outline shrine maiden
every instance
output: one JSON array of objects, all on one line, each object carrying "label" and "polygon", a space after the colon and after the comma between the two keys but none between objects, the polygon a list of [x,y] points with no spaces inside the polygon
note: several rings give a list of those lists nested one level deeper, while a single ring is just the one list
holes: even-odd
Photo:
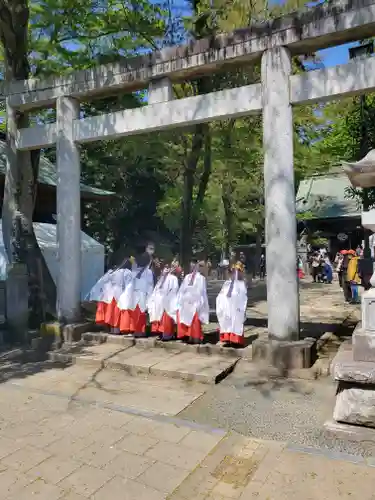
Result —
[{"label": "shrine maiden", "polygon": [[244,270],[242,263],[237,263],[232,270],[232,278],[224,283],[220,292],[216,300],[216,312],[220,329],[220,342],[236,344],[240,346],[244,346],[244,323],[246,315],[247,299],[247,290],[245,282],[243,278]]},{"label": "shrine maiden", "polygon": [[106,309],[105,319],[105,323],[118,331],[120,323],[120,311],[118,304],[120,297],[125,290],[132,279],[132,274],[131,269],[132,265],[130,259],[126,259],[123,263],[111,273],[112,299],[109,305]]},{"label": "shrine maiden", "polygon": [[178,292],[177,303],[177,339],[188,339],[194,343],[200,343],[203,339],[202,324],[209,324],[209,310],[206,279],[202,272],[204,268],[204,263],[202,262],[194,266],[193,271],[185,277]]},{"label": "shrine maiden", "polygon": [[147,254],[142,254],[136,261],[132,274],[132,278],[121,295],[118,302],[118,306],[120,310],[120,318],[119,327],[121,333],[132,333],[138,337],[142,337],[146,336],[146,326],[147,320],[146,313],[148,301],[153,291],[154,285],[153,273],[150,269],[150,256]]},{"label": "shrine maiden", "polygon": [[110,302],[112,301],[111,290],[112,289],[111,280],[112,269],[111,269],[101,277],[86,296],[85,300],[89,302],[95,302],[97,303],[95,320],[97,324],[105,324],[105,320],[106,310]]},{"label": "shrine maiden", "polygon": [[165,266],[161,275],[152,293],[148,302],[148,312],[151,325],[151,332],[154,334],[160,334],[163,340],[171,340],[174,336],[176,320],[177,306],[177,297],[179,286],[177,275],[179,271],[178,264],[171,267]]},{"label": "shrine maiden", "polygon": [[109,270],[94,286],[85,300],[97,302],[96,319],[96,323],[111,326],[109,327],[116,328],[119,326],[120,312],[117,305],[120,296],[125,289],[127,284],[131,280],[130,262],[127,258],[118,268]]}]

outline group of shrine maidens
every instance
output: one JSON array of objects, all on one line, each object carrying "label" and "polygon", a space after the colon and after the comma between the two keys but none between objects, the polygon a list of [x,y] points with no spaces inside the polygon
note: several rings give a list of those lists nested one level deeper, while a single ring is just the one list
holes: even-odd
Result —
[{"label": "group of shrine maidens", "polygon": [[[152,267],[152,257],[146,252],[138,257],[125,259],[121,265],[108,271],[96,284],[89,293],[87,300],[96,302],[96,323],[109,326],[113,333],[134,335],[136,337],[146,337],[147,313],[149,318],[151,335],[156,335],[165,341],[176,339],[196,343],[202,342],[204,337],[202,325],[209,323],[209,308],[205,273],[206,267],[205,262],[192,263],[190,273],[184,276],[177,260],[162,267],[156,280]],[[225,281],[216,300],[216,313],[220,329],[220,340],[225,343],[244,345],[244,324],[247,302],[247,289],[244,279],[243,265],[239,262],[232,265],[230,280]]]}]

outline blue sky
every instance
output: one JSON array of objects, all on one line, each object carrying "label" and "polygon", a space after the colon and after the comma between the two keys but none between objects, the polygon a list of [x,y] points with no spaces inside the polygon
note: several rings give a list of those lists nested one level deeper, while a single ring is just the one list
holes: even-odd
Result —
[{"label": "blue sky", "polygon": [[357,43],[351,43],[347,44],[322,50],[318,52],[323,62],[326,67],[333,66],[340,64],[344,64],[348,62],[349,58],[349,48],[353,46],[357,45]]},{"label": "blue sky", "polygon": [[[334,66],[340,64],[344,64],[348,62],[349,58],[348,48],[358,44],[356,43],[347,44],[322,50],[318,52],[319,56],[326,67]],[[190,11],[189,5],[186,0],[173,0],[173,5],[180,15],[188,15]],[[324,0],[309,0],[306,5],[319,3]],[[284,3],[285,0],[271,0],[271,3]]]}]

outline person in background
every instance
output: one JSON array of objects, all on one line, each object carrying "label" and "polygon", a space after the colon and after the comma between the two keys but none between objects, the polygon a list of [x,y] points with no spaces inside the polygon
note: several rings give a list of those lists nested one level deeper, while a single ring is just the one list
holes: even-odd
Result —
[{"label": "person in background", "polygon": [[339,285],[342,289],[342,273],[343,275],[342,269],[342,265],[344,256],[343,254],[344,250],[341,250],[343,251],[337,252],[334,262],[336,271],[338,276]]},{"label": "person in background", "polygon": [[314,252],[311,259],[311,272],[314,284],[315,283],[319,280],[319,275],[321,271],[321,258],[318,252]]},{"label": "person in background", "polygon": [[146,326],[147,320],[146,313],[148,300],[154,288],[154,279],[153,274],[150,268],[151,263],[150,256],[147,252],[136,258],[136,264],[135,268],[132,272],[132,279],[121,295],[118,302],[118,306],[120,310],[120,322],[119,327],[121,333],[131,333],[138,337],[146,337]]},{"label": "person in background", "polygon": [[369,290],[372,286],[370,281],[372,277],[374,270],[374,261],[371,255],[371,251],[367,250],[367,252],[362,252],[368,256],[363,255],[363,257],[359,259],[358,264],[358,273],[361,279],[361,284],[365,290]]},{"label": "person in background", "polygon": [[343,253],[343,258],[341,266],[341,279],[344,296],[346,302],[350,302],[352,299],[352,292],[350,284],[350,282],[347,277],[347,274],[349,259],[350,252],[355,253],[353,250],[344,250]]},{"label": "person in background", "polygon": [[230,251],[229,262],[229,267],[231,268],[236,265],[237,259],[236,252],[233,250]]},{"label": "person in background", "polygon": [[224,258],[223,258],[219,264],[219,279],[223,280],[227,279],[228,270],[230,267],[230,262],[228,259]]},{"label": "person in background", "polygon": [[348,255],[347,279],[350,285],[351,291],[351,303],[355,304],[359,302],[359,298],[358,287],[361,282],[358,271],[358,264],[359,258],[354,250],[349,250]]},{"label": "person in background", "polygon": [[216,312],[220,329],[220,341],[223,343],[228,343],[243,347],[245,343],[244,338],[244,323],[246,315],[247,299],[247,289],[244,280],[244,268],[242,262],[237,262],[232,271],[232,276],[230,280],[225,281],[219,294],[216,300]]},{"label": "person in background", "polygon": [[328,253],[324,259],[323,269],[324,279],[325,283],[330,284],[332,283],[333,277],[333,269],[332,264],[328,255]]},{"label": "person in background", "polygon": [[212,263],[209,257],[206,262],[207,270],[207,275],[208,277],[211,276],[212,267]]},{"label": "person in background", "polygon": [[[241,251],[239,255],[239,260],[242,264],[244,268],[244,271],[242,272],[246,273],[247,271],[247,260],[245,255],[244,252]],[[235,262],[234,267],[236,264]]]},{"label": "person in background", "polygon": [[179,290],[177,298],[177,339],[190,341],[192,343],[201,343],[204,337],[203,335],[202,324],[209,324],[209,307],[207,293],[207,284],[204,274],[206,270],[204,262],[192,264],[192,271],[184,279]]},{"label": "person in background", "polygon": [[302,260],[300,256],[297,256],[297,275],[299,279],[303,279],[305,276],[305,274],[303,268],[303,264]]},{"label": "person in background", "polygon": [[177,275],[181,270],[176,261],[172,266],[165,265],[161,275],[148,301],[147,307],[151,326],[151,333],[155,335],[160,335],[161,340],[166,341],[173,339],[175,330],[176,320],[177,297],[179,286]]},{"label": "person in background", "polygon": [[266,271],[266,261],[265,256],[262,252],[260,259],[259,267],[260,275],[260,279],[263,280],[265,279]]}]

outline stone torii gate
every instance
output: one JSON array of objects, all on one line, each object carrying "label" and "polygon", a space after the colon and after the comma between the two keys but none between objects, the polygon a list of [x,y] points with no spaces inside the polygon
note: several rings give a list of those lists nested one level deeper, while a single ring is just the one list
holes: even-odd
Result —
[{"label": "stone torii gate", "polygon": [[[88,142],[180,127],[221,119],[241,117],[255,113],[263,113],[263,129],[267,272],[268,330],[271,338],[282,341],[299,339],[299,298],[296,274],[296,230],[293,155],[293,105],[317,102],[375,90],[375,58],[353,61],[345,65],[293,75],[291,71],[291,56],[310,53],[319,49],[373,36],[375,32],[375,0],[347,0],[339,3],[329,3],[237,31],[230,35],[221,35],[213,39],[203,39],[182,47],[172,48],[84,71],[76,72],[66,77],[37,80],[15,81],[3,89],[7,105],[9,149],[30,150],[57,145],[57,213],[59,260],[58,293],[58,316],[69,322],[76,321],[80,308],[81,255],[80,250],[80,145]],[[212,73],[237,64],[249,65],[261,60],[261,83],[173,101],[172,83]],[[149,97],[148,106],[80,119],[80,100],[106,96],[120,92],[130,92],[148,87]],[[15,130],[14,120],[15,110],[34,110],[56,106],[56,123]]]}]

